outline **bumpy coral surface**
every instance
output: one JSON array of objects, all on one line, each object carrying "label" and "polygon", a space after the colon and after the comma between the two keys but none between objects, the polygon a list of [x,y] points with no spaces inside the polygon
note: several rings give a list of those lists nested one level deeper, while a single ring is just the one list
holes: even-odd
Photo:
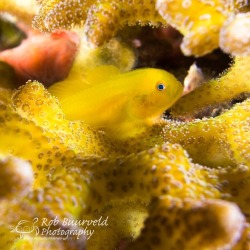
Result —
[{"label": "bumpy coral surface", "polygon": [[163,20],[155,8],[155,1],[149,0],[138,0],[126,1],[122,0],[110,1],[98,1],[92,0],[82,1],[58,0],[56,1],[42,1],[41,4],[38,15],[35,17],[34,22],[35,27],[45,32],[50,32],[59,29],[68,29],[74,27],[79,27],[85,25],[85,32],[89,41],[97,45],[100,45],[107,41],[123,26],[127,24],[132,25],[138,23],[142,25],[146,24],[157,25],[158,22],[165,22]]},{"label": "bumpy coral surface", "polygon": [[250,90],[250,84],[249,80],[250,74],[249,70],[250,58],[249,56],[243,56],[234,58],[234,62],[232,67],[227,71],[219,78],[212,80],[196,89],[188,94],[182,97],[172,108],[171,112],[173,117],[177,118],[186,117],[199,117],[199,113],[208,109],[214,108],[220,104],[227,102],[229,102],[243,94],[249,94]]},{"label": "bumpy coral surface", "polygon": [[204,202],[198,202],[187,199],[183,201],[178,199],[170,199],[166,197],[162,197],[156,202],[152,206],[151,210],[152,216],[145,221],[145,227],[140,236],[132,245],[131,249],[146,249],[152,247],[155,249],[206,249],[218,249],[224,247],[231,248],[235,243],[238,240],[239,234],[243,229],[243,225],[244,218],[240,212],[238,207],[232,204],[228,204],[225,202],[208,200]]},{"label": "bumpy coral surface", "polygon": [[[209,52],[218,47],[220,30],[226,19],[240,8],[245,3],[238,1],[224,1],[214,0],[210,1],[200,0],[180,0],[176,1],[162,0],[158,0],[156,5],[159,12],[168,23],[179,30],[184,34],[184,39],[181,46],[183,53],[187,55],[193,55],[200,56]],[[228,44],[227,39],[226,42]]]},{"label": "bumpy coral surface", "polygon": [[[165,140],[181,144],[189,153],[194,160],[199,163],[211,166],[224,166],[237,164],[241,164],[250,166],[250,150],[249,118],[250,114],[249,111],[250,100],[249,100],[237,105],[232,109],[215,118],[191,121],[191,122],[177,124],[175,123],[167,125],[164,130],[164,136]],[[212,154],[214,157],[210,158]]]},{"label": "bumpy coral surface", "polygon": [[[58,0],[55,1],[47,0],[41,2],[39,11],[34,20],[34,26],[40,30],[47,33],[60,29],[70,29],[73,27],[84,27],[84,32],[87,38],[92,44],[101,45],[109,40],[125,25],[149,25],[156,26],[160,24],[164,25],[168,24],[174,27],[182,33],[184,37],[181,48],[185,55],[190,55],[201,56],[212,51],[219,46],[219,36],[221,47],[227,51],[232,51],[237,55],[245,53],[249,54],[248,37],[243,42],[236,38],[236,34],[230,34],[230,30],[237,29],[237,22],[247,30],[248,17],[245,21],[234,21],[235,25],[228,21],[234,19],[234,15],[240,11],[246,5],[245,1],[225,1],[214,0],[210,1],[200,0],[181,0],[175,1],[163,0],[159,0],[105,1],[98,1],[94,0],[82,1]],[[239,53],[239,47],[241,47],[241,51]],[[234,48],[229,49],[230,45]],[[233,24],[236,28],[232,28]]]}]

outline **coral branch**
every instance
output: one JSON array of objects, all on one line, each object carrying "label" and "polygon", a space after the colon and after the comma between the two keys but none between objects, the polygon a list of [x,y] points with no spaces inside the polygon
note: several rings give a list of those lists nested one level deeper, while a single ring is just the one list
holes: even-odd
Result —
[{"label": "coral branch", "polygon": [[129,249],[134,250],[152,248],[157,250],[186,249],[206,249],[231,248],[236,244],[240,237],[244,224],[244,218],[238,207],[233,204],[222,201],[217,201],[207,200],[202,202],[198,202],[187,199],[183,201],[179,199],[170,199],[167,197],[162,197],[156,202],[152,206],[150,213],[151,216],[145,221],[145,225],[140,236],[138,238]]},{"label": "coral branch", "polygon": [[149,0],[137,0],[127,1],[123,0],[107,1],[102,0],[102,1],[91,0],[83,1],[58,0],[54,1],[47,0],[42,2],[38,14],[35,18],[33,23],[35,28],[47,33],[60,29],[69,29],[73,27],[81,27],[85,26],[85,33],[88,40],[95,45],[101,45],[109,40],[114,36],[119,29],[125,25],[134,25],[138,23],[141,25],[149,24],[155,26],[160,22],[165,23],[158,13],[155,8],[155,1]]},{"label": "coral branch", "polygon": [[189,117],[196,117],[197,114],[209,108],[210,109],[215,107],[223,103],[232,101],[235,98],[239,97],[241,94],[250,93],[250,83],[248,79],[250,78],[249,68],[250,62],[250,56],[243,57],[236,57],[233,64],[229,70],[224,73],[221,77],[210,81],[204,84],[200,87],[179,99],[172,108],[171,112],[174,118]]},{"label": "coral branch", "polygon": [[242,103],[235,105],[232,109],[217,117],[201,120],[193,121],[177,125],[175,124],[166,126],[163,133],[165,140],[174,143],[180,143],[189,153],[195,162],[199,162],[201,164],[212,166],[224,166],[238,164],[242,164],[250,166],[250,144],[249,123],[250,101],[249,99]]}]

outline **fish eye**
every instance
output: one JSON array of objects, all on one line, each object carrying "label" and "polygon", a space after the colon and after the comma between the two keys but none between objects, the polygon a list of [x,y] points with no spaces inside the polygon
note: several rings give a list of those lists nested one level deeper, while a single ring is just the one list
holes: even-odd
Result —
[{"label": "fish eye", "polygon": [[157,89],[160,91],[164,90],[166,88],[165,85],[166,84],[160,83],[157,84]]}]

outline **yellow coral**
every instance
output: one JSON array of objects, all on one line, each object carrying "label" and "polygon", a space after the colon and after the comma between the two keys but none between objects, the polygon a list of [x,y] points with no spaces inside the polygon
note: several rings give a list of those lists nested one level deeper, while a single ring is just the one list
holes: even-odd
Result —
[{"label": "yellow coral", "polygon": [[59,240],[53,239],[34,238],[30,238],[26,237],[28,238],[20,239],[15,241],[12,247],[12,249],[23,250],[42,250],[47,249],[52,250],[56,250],[60,249],[61,250],[65,250],[69,249],[76,250],[76,247],[73,246],[73,244],[70,244],[66,241]]},{"label": "yellow coral", "polygon": [[[100,45],[110,40],[117,32],[121,28],[125,25],[133,25],[137,24],[142,25],[148,24],[154,26],[161,24],[166,25],[167,23],[173,26],[185,36],[181,46],[182,50],[185,55],[191,55],[200,56],[208,53],[219,46],[219,38],[221,32],[221,28],[225,21],[240,10],[246,3],[243,1],[225,1],[214,0],[210,1],[200,0],[180,0],[176,1],[162,0],[158,0],[106,1],[97,1],[95,0],[81,1],[58,0],[54,1],[47,0],[41,2],[38,14],[35,18],[33,23],[35,27],[44,32],[50,32],[60,29],[69,29],[73,27],[84,27],[84,31],[88,40],[93,44]],[[233,36],[228,37],[221,45],[225,48],[224,44],[228,44]]]},{"label": "yellow coral", "polygon": [[[210,249],[227,248],[240,250],[249,247],[249,225],[245,224],[245,220],[249,220],[249,191],[250,142],[249,125],[250,99],[244,101],[218,117],[182,123],[161,120],[147,127],[144,132],[136,137],[120,141],[110,141],[103,131],[98,131],[81,121],[67,121],[59,103],[39,82],[29,82],[14,92],[0,88],[0,175],[3,187],[0,193],[0,248],[5,250],[10,249],[75,249],[84,248],[100,250],[115,249],[121,239],[126,238],[133,240],[128,249],[143,249],[147,247],[155,249]],[[184,34],[183,50],[199,56],[218,46],[218,35],[225,20],[234,12],[238,12],[242,4],[235,1],[207,1],[203,0],[183,1],[157,1],[157,13],[154,0],[110,1],[93,1],[47,0],[38,2],[41,6],[34,23],[42,30],[48,32],[59,29],[85,25],[85,31],[89,41],[97,45],[107,42],[125,24],[166,24],[166,20]],[[212,107],[225,101],[229,101],[241,94],[249,93],[249,57],[237,57],[231,69],[218,79],[211,81],[180,100],[171,113],[176,118],[193,118],[209,105]],[[107,63],[114,64],[123,71],[128,71],[134,66],[135,56],[127,46],[115,39],[96,50],[89,50],[82,47],[69,75],[68,82],[82,79],[82,71]],[[107,220],[107,225],[101,227],[89,226],[90,231],[95,229],[94,235],[86,241],[87,235],[81,235],[77,240],[75,236],[70,240],[53,240],[49,237],[37,238],[46,226],[42,222],[43,217],[48,220],[58,218],[58,223],[52,229],[75,230],[83,230],[83,225],[64,226],[63,220],[95,220],[101,217]],[[25,235],[24,239],[17,239],[20,235],[14,229],[21,220],[28,220],[27,227],[35,226],[35,231]],[[194,161],[216,168],[212,169],[192,163],[184,149],[189,152]],[[227,22],[222,29],[227,31],[230,27]],[[182,16],[175,15],[177,6]],[[241,210],[231,202],[237,203]],[[168,3],[169,10],[164,9]],[[31,13],[30,9],[23,12]],[[217,7],[213,8],[209,3]]]},{"label": "yellow coral", "polygon": [[213,108],[225,102],[228,102],[240,96],[241,94],[250,93],[250,84],[248,79],[250,78],[250,56],[245,56],[243,57],[236,57],[233,64],[229,70],[227,71],[219,78],[211,80],[197,88],[193,91],[179,99],[172,108],[171,112],[174,118],[189,117],[194,117],[201,112],[209,108]]},{"label": "yellow coral", "polygon": [[0,110],[1,128],[0,133],[1,137],[0,146],[2,156],[3,155],[14,155],[23,159],[30,160],[33,168],[33,172],[35,179],[34,185],[42,185],[47,178],[50,179],[51,173],[56,170],[48,168],[53,161],[54,164],[59,161],[63,160],[62,152],[65,150],[65,146],[58,144],[53,144],[53,139],[44,136],[42,129],[38,127],[32,122],[12,112],[4,110]]},{"label": "yellow coral", "polygon": [[[11,232],[11,230],[8,224],[4,224],[2,220],[1,219],[0,228],[0,245],[0,249],[5,250],[9,250],[13,248],[14,242],[18,241],[20,236],[18,233]],[[3,205],[1,204],[0,204],[1,206]]]},{"label": "yellow coral", "polygon": [[166,126],[163,133],[165,140],[175,143],[180,143],[189,153],[195,162],[199,162],[201,164],[212,166],[225,166],[229,165],[242,164],[250,166],[250,154],[249,156],[250,148],[250,133],[249,126],[250,98],[242,103],[235,105],[232,109],[217,117],[213,118],[192,121],[190,122],[178,124],[170,124]]},{"label": "yellow coral", "polygon": [[241,56],[245,56],[250,54],[250,34],[249,30],[250,24],[250,13],[240,13],[236,15],[233,15],[226,21],[222,27],[220,34],[220,48],[221,48],[226,52],[236,56],[236,55]]},{"label": "yellow coral", "polygon": [[[73,235],[71,239],[68,239],[60,233],[56,236],[66,239],[61,242],[59,240],[51,244],[51,239],[54,236],[43,230],[43,228],[50,230],[49,221],[54,219],[56,221],[53,225],[54,230],[56,229],[67,230],[74,229],[71,227],[67,227],[62,224],[64,218],[71,219],[77,219],[82,210],[85,206],[84,201],[87,194],[86,183],[86,177],[76,172],[69,174],[64,174],[62,179],[61,176],[66,170],[61,163],[60,176],[55,172],[53,173],[55,181],[46,182],[44,188],[34,189],[31,191],[19,201],[16,199],[12,201],[6,202],[1,201],[0,205],[0,215],[1,223],[9,226],[12,230],[10,234],[1,235],[1,242],[7,242],[16,235],[20,234],[21,230],[18,231],[18,225],[31,228],[30,232],[25,233],[25,240],[17,241],[14,245],[16,248],[17,246],[24,247],[27,243],[30,249],[38,249],[46,246],[50,249],[54,249],[54,245],[60,245],[65,247],[65,249],[75,249],[78,244],[84,245],[85,238],[83,234],[78,235],[76,240]],[[64,163],[69,167],[73,158],[72,153],[69,161],[65,158]],[[47,236],[46,238],[36,240],[37,236]],[[64,155],[68,155],[66,151]],[[12,213],[16,213],[15,217]],[[76,227],[74,230],[78,230]]]},{"label": "yellow coral", "polygon": [[184,39],[181,45],[181,49],[185,55],[193,55],[200,56],[205,54],[218,47],[219,33],[220,29],[228,14],[229,10],[224,4],[225,1],[214,0],[210,1],[194,0],[180,0],[176,1],[164,0],[158,0],[156,5],[159,12],[168,23],[179,30],[184,35]]},{"label": "yellow coral", "polygon": [[10,158],[4,158],[0,160],[0,177],[2,181],[1,180],[0,187],[0,197],[3,198],[12,198],[16,199],[16,195],[20,198],[26,194],[31,190],[33,182],[33,174],[31,165],[29,163],[13,157],[8,157]]},{"label": "yellow coral", "polygon": [[67,81],[73,80],[75,81],[78,77],[80,73],[86,70],[89,70],[98,66],[103,65],[113,65],[117,67],[121,72],[126,72],[131,70],[135,66],[136,62],[136,56],[134,51],[126,44],[120,40],[113,38],[108,42],[101,46],[97,48],[91,48],[83,42],[80,45],[79,49],[78,54],[74,62],[67,78]]},{"label": "yellow coral", "polygon": [[150,217],[145,221],[145,225],[140,236],[136,240],[129,249],[133,250],[146,249],[152,248],[156,250],[184,249],[186,250],[190,249],[194,250],[203,249],[208,249],[231,248],[236,244],[239,239],[243,229],[245,220],[238,207],[233,204],[222,201],[207,200],[205,201],[195,201],[188,199],[183,200],[166,197],[162,197],[155,201],[150,210]]},{"label": "yellow coral", "polygon": [[[76,159],[69,170],[69,173],[85,176],[85,179],[89,174],[88,187],[89,193],[80,195],[86,197],[85,204],[82,215],[85,219],[85,213],[90,214],[90,218],[94,218],[100,216],[110,217],[109,226],[104,229],[98,227],[95,237],[87,242],[88,246],[92,249],[113,249],[117,243],[118,238],[125,238],[137,235],[142,225],[142,220],[146,215],[145,207],[150,201],[154,197],[167,194],[171,197],[190,197],[199,199],[205,197],[219,197],[218,191],[212,184],[216,178],[212,173],[206,173],[205,169],[199,167],[191,164],[186,156],[184,151],[177,145],[166,144],[166,145],[142,152],[140,154],[110,159],[95,158],[85,159]],[[129,207],[133,207],[133,213],[129,217]],[[103,240],[108,241],[103,248]],[[58,178],[62,181],[65,178],[62,176]],[[206,191],[203,187],[206,186]]]},{"label": "yellow coral", "polygon": [[101,0],[103,1],[89,0],[85,1],[55,0],[53,1],[47,0],[41,2],[38,14],[35,18],[33,23],[35,27],[44,32],[51,32],[58,29],[68,29],[74,27],[78,27],[85,26],[85,34],[90,42],[96,45],[100,45],[112,38],[120,28],[127,24],[132,25],[138,23],[142,25],[147,24],[157,26],[158,22],[165,23],[155,8],[155,1],[149,0],[137,0],[127,1],[123,0],[107,1]]},{"label": "yellow coral", "polygon": [[37,82],[28,82],[28,83],[15,92],[12,98],[13,107],[16,112],[23,117],[32,121],[38,126],[41,127],[45,135],[57,142],[59,145],[63,143],[69,148],[77,152],[81,151],[82,154],[89,155],[94,154],[101,155],[108,154],[101,145],[105,143],[105,139],[100,132],[92,130],[88,125],[83,122],[77,121],[71,121],[65,120],[61,107],[58,101],[55,97],[51,96],[49,92],[45,89],[43,85]]},{"label": "yellow coral", "polygon": [[[31,161],[35,178],[34,186],[44,185],[44,181],[50,180],[53,173],[62,166],[67,157],[81,150],[82,155],[98,154],[99,155],[107,155],[110,148],[101,146],[106,143],[102,135],[98,136],[98,132],[95,132],[82,122],[71,122],[63,119],[63,115],[57,101],[46,91],[42,85],[36,82],[30,82],[15,93],[12,98],[12,107],[6,104],[6,100],[1,104],[0,117],[0,124],[1,128],[0,132],[1,138],[0,144],[1,154],[6,155],[10,154]],[[52,163],[54,168],[49,168]]]},{"label": "yellow coral", "polygon": [[[249,194],[244,192],[237,197],[232,196],[231,190],[223,186],[226,179],[230,181],[229,186],[234,187],[242,180],[240,172],[235,176],[230,173],[211,171],[207,168],[192,164],[181,147],[177,145],[166,144],[161,147],[149,148],[168,140],[181,143],[190,153],[195,160],[202,162],[195,156],[200,155],[205,164],[224,165],[229,165],[249,164],[249,132],[248,128],[249,106],[249,100],[237,105],[218,117],[184,124],[179,127],[169,122],[159,123],[147,129],[143,134],[134,139],[121,142],[110,142],[101,132],[95,131],[82,122],[70,122],[65,120],[58,101],[47,92],[42,85],[37,82],[29,82],[14,93],[11,98],[9,91],[8,98],[3,99],[1,109],[1,133],[0,150],[3,155],[10,154],[26,159],[31,162],[35,179],[33,187],[27,196],[23,197],[21,202],[6,201],[1,203],[1,221],[6,225],[14,226],[22,219],[28,219],[31,223],[34,217],[53,219],[57,215],[60,228],[63,219],[93,219],[99,216],[114,217],[110,221],[110,225],[106,228],[98,228],[94,237],[87,242],[90,249],[101,249],[102,243],[111,237],[112,241],[106,244],[106,249],[113,249],[120,239],[125,237],[139,237],[143,221],[147,215],[149,220],[154,217],[154,212],[147,212],[147,206],[153,198],[162,196],[171,200],[175,198],[182,199],[189,198],[193,200],[191,206],[195,207],[197,200],[222,198],[232,201],[237,202],[244,212],[248,212],[245,200]],[[230,230],[225,225],[217,224],[221,233],[214,245],[219,244],[235,244]],[[49,239],[44,242],[37,242],[36,249],[43,244],[50,245]],[[220,218],[217,208],[210,218]],[[30,242],[26,238],[26,243],[21,241],[15,243],[24,246]],[[24,208],[13,218],[12,211],[19,211],[20,207]],[[199,143],[199,151],[193,151],[196,147],[196,138]],[[208,160],[211,155],[210,148],[215,156],[213,160]],[[185,208],[180,206],[180,213],[185,213]],[[228,204],[224,207],[230,210],[232,205]],[[216,207],[217,201],[213,201],[211,206]],[[130,217],[130,207],[135,208]],[[164,205],[167,211],[169,202]],[[206,158],[200,152],[206,152]],[[73,248],[78,241],[73,241]],[[160,133],[164,130],[163,138]],[[120,219],[124,223],[117,223]],[[205,227],[201,234],[206,232]],[[195,243],[189,242],[193,247]],[[42,226],[38,224],[40,231]]]},{"label": "yellow coral", "polygon": [[[56,215],[59,220],[58,229],[62,226],[63,218],[76,220],[95,219],[101,216],[112,218],[108,227],[96,229],[96,233],[87,243],[90,249],[102,249],[103,241],[107,242],[104,249],[113,249],[121,238],[139,237],[143,221],[147,216],[150,222],[155,214],[152,209],[147,212],[147,206],[154,197],[163,197],[168,200],[189,198],[193,200],[189,205],[196,208],[197,200],[222,198],[228,199],[230,192],[226,189],[221,189],[221,185],[226,178],[222,174],[191,163],[183,149],[177,145],[167,144],[148,149],[156,144],[160,144],[168,137],[162,137],[160,133],[167,125],[163,122],[147,129],[144,134],[132,140],[111,143],[101,132],[86,129],[87,125],[79,124],[69,128],[69,121],[65,120],[59,104],[44,88],[40,83],[30,82],[14,93],[14,95],[3,102],[1,113],[1,138],[0,147],[2,154],[12,154],[22,158],[30,160],[35,176],[34,188],[20,202],[14,201],[1,202],[0,220],[6,225],[15,226],[19,220],[25,219],[32,222],[35,217],[53,219]],[[246,163],[247,155],[238,148],[241,142],[234,141],[235,136],[246,137],[241,133],[248,133],[245,127],[249,111],[249,100],[237,105],[233,109],[212,120],[207,120],[208,124],[207,129],[211,127],[211,132],[220,134],[215,130],[218,124],[225,129],[225,124],[232,123],[232,115],[239,113],[235,118],[235,126],[224,131],[221,135],[232,151],[236,153],[233,159],[237,163]],[[214,220],[218,219],[218,239],[210,246],[215,247],[219,244],[234,244],[236,233],[239,238],[243,222],[239,223],[239,229],[232,230],[221,223],[218,201],[214,201],[207,206],[215,208],[209,219]],[[43,244],[53,249],[54,245],[50,245],[50,239],[38,242],[26,240],[18,241],[16,245],[34,247],[38,250]],[[229,211],[227,218],[231,220],[231,209],[235,209],[238,218],[244,218],[231,203],[223,203],[223,211]],[[181,129],[177,127],[174,133],[177,140],[181,134]],[[181,214],[185,214],[186,208],[181,206],[176,208]],[[79,241],[73,240],[70,247],[74,249]],[[204,234],[211,229],[203,228],[198,235]],[[247,139],[241,143],[243,148],[247,148]],[[163,204],[167,212],[169,208],[169,201]],[[197,122],[196,128],[202,127],[204,122]],[[192,131],[187,123],[185,132]],[[211,145],[216,148],[218,142],[214,141]],[[5,232],[5,238],[14,237]],[[203,204],[206,210],[206,202],[202,201],[198,204]],[[200,135],[204,137],[204,130],[200,130]],[[245,204],[239,201],[239,205],[244,208]],[[41,222],[36,225],[42,230]],[[13,211],[19,211],[14,218]],[[67,243],[60,247],[68,248]],[[176,231],[174,235],[179,235],[180,231]],[[85,236],[80,241],[84,244]],[[196,243],[188,242],[193,247]],[[238,201],[231,197],[230,201]],[[183,223],[183,228],[188,227]],[[122,224],[116,222],[121,220]]]},{"label": "yellow coral", "polygon": [[219,184],[218,187],[221,193],[223,193],[224,199],[227,199],[228,201],[232,201],[237,203],[243,212],[244,214],[249,215],[250,213],[250,209],[249,205],[250,197],[249,191],[250,181],[250,170],[247,166],[241,165],[240,167],[234,168],[230,167],[217,169],[215,170],[218,177]]},{"label": "yellow coral", "polygon": [[[245,214],[249,214],[248,201],[248,175],[250,162],[249,155],[249,100],[235,106],[230,110],[217,117],[183,124],[177,124],[170,121],[157,123],[135,138],[123,141],[109,141],[102,131],[96,131],[83,122],[66,120],[58,101],[47,92],[39,82],[29,82],[14,93],[4,89],[0,93],[1,103],[0,118],[1,134],[0,149],[2,155],[13,155],[30,161],[35,178],[33,186],[31,180],[22,175],[22,180],[26,181],[27,186],[17,183],[22,200],[16,199],[10,189],[1,194],[5,199],[0,203],[1,237],[1,244],[7,249],[11,247],[31,249],[47,248],[76,249],[78,244],[85,245],[86,237],[68,242],[53,242],[49,239],[34,240],[34,233],[12,244],[18,235],[8,231],[7,226],[15,226],[21,219],[27,219],[31,223],[35,217],[51,219],[57,216],[60,223],[54,228],[61,228],[63,219],[81,220],[86,219],[94,219],[100,216],[110,218],[108,227],[96,229],[95,235],[87,243],[89,249],[114,249],[121,238],[132,238],[136,240],[130,245],[130,249],[142,249],[146,246],[162,249],[177,247],[184,249],[214,249],[227,246],[233,249],[249,243],[247,237],[248,229],[244,227],[244,217],[236,206],[230,202],[236,202]],[[173,110],[175,117],[192,116],[208,105],[230,100],[240,94],[249,91],[247,67],[250,58],[236,58],[235,64],[229,72],[218,80],[213,81],[194,91],[192,105],[189,97],[184,97]],[[232,168],[213,170],[192,163],[183,149],[179,146],[168,143],[161,146],[154,146],[168,140],[180,143],[190,154],[195,161],[213,167],[231,165]],[[1,164],[0,176],[5,177],[7,185],[13,185],[15,180],[5,171],[7,165]],[[74,78],[75,72],[79,70],[82,62],[87,66],[86,61],[79,57],[69,79]],[[158,197],[158,205],[153,202],[148,211],[148,206],[154,197]],[[217,98],[219,83],[224,92]],[[238,78],[238,88],[232,84],[234,77]],[[205,100],[198,109],[194,108],[201,100]],[[15,166],[10,165],[13,173],[17,173]],[[145,228],[139,233],[145,218]],[[40,231],[43,227],[40,221],[37,226]],[[102,52],[97,51],[100,62]],[[190,214],[190,224],[185,220]],[[129,64],[120,68],[131,68]],[[241,242],[236,245],[237,240],[242,237]],[[213,200],[221,198],[230,201]],[[203,227],[205,221],[210,227]],[[100,6],[109,7],[109,3]],[[188,110],[181,107],[186,104]],[[77,225],[76,230],[83,229]],[[96,20],[101,17],[97,13]],[[210,88],[210,94],[205,91]],[[195,209],[196,213],[191,213]]]},{"label": "yellow coral", "polygon": [[[58,171],[53,173],[53,180],[47,183],[45,187],[33,191],[18,203],[10,203],[1,204],[1,221],[13,226],[22,219],[25,219],[31,223],[35,217],[53,219],[56,215],[59,220],[58,228],[62,227],[62,222],[65,218],[71,220],[85,219],[85,217],[93,219],[98,214],[103,216],[128,219],[128,213],[129,209],[119,212],[111,207],[127,206],[122,204],[130,203],[138,214],[132,221],[130,216],[130,224],[137,225],[136,229],[128,223],[124,226],[117,224],[112,224],[106,228],[116,241],[111,241],[105,247],[105,249],[112,249],[119,237],[131,237],[138,234],[141,227],[142,220],[146,215],[145,207],[153,197],[157,197],[160,195],[167,195],[170,197],[190,197],[196,199],[201,199],[205,197],[215,198],[219,197],[219,193],[213,183],[217,178],[211,174],[205,172],[206,170],[190,163],[184,151],[177,145],[166,144],[161,147],[157,147],[148,151],[145,151],[137,155],[133,155],[111,159],[93,158],[80,158],[73,155],[64,162],[64,166]],[[99,249],[96,240],[101,244],[103,239],[107,237],[103,233],[96,234],[90,242],[94,249]],[[21,207],[23,212],[18,212],[16,217],[11,216],[14,211],[18,211]],[[36,222],[39,230],[42,230],[42,221]],[[115,216],[117,212],[120,217]]]},{"label": "yellow coral", "polygon": [[136,61],[136,57],[134,51],[127,45],[121,41],[114,38],[102,46],[96,48],[92,48],[83,42],[79,46],[78,52],[68,76],[64,81],[66,82],[77,81],[75,80],[83,81],[86,74],[85,71],[88,71],[102,65],[112,65],[118,68],[122,72],[126,72],[131,70],[135,65]]},{"label": "yellow coral", "polygon": [[[172,196],[197,198],[208,197],[218,197],[218,193],[216,189],[208,183],[205,194],[203,189],[207,182],[206,178],[214,178],[205,175],[202,169],[191,164],[185,153],[181,147],[177,145],[166,144],[161,147],[156,147],[140,153],[136,155],[130,155],[126,158],[120,158],[107,160],[101,159],[86,161],[85,168],[92,165],[90,169],[92,173],[92,184],[91,195],[89,195],[87,204],[91,210],[101,209],[107,202],[111,203],[121,198],[131,200],[140,200],[144,203],[148,203],[152,197],[156,197],[167,194]],[[123,177],[126,173],[126,178]]]}]

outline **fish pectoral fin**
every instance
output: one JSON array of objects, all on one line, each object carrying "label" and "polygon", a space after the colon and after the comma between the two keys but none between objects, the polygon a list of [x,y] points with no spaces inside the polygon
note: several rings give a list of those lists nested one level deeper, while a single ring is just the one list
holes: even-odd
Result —
[{"label": "fish pectoral fin", "polygon": [[146,130],[146,126],[145,124],[141,122],[135,121],[134,122],[130,121],[131,122],[124,122],[113,127],[108,129],[106,132],[107,136],[111,138],[111,139],[120,140],[125,140],[129,138],[135,137],[141,134]]},{"label": "fish pectoral fin", "polygon": [[119,75],[121,73],[119,69],[113,65],[102,65],[95,68],[86,71],[86,81],[92,84],[96,84],[101,83],[107,81],[111,79],[115,76]]}]

